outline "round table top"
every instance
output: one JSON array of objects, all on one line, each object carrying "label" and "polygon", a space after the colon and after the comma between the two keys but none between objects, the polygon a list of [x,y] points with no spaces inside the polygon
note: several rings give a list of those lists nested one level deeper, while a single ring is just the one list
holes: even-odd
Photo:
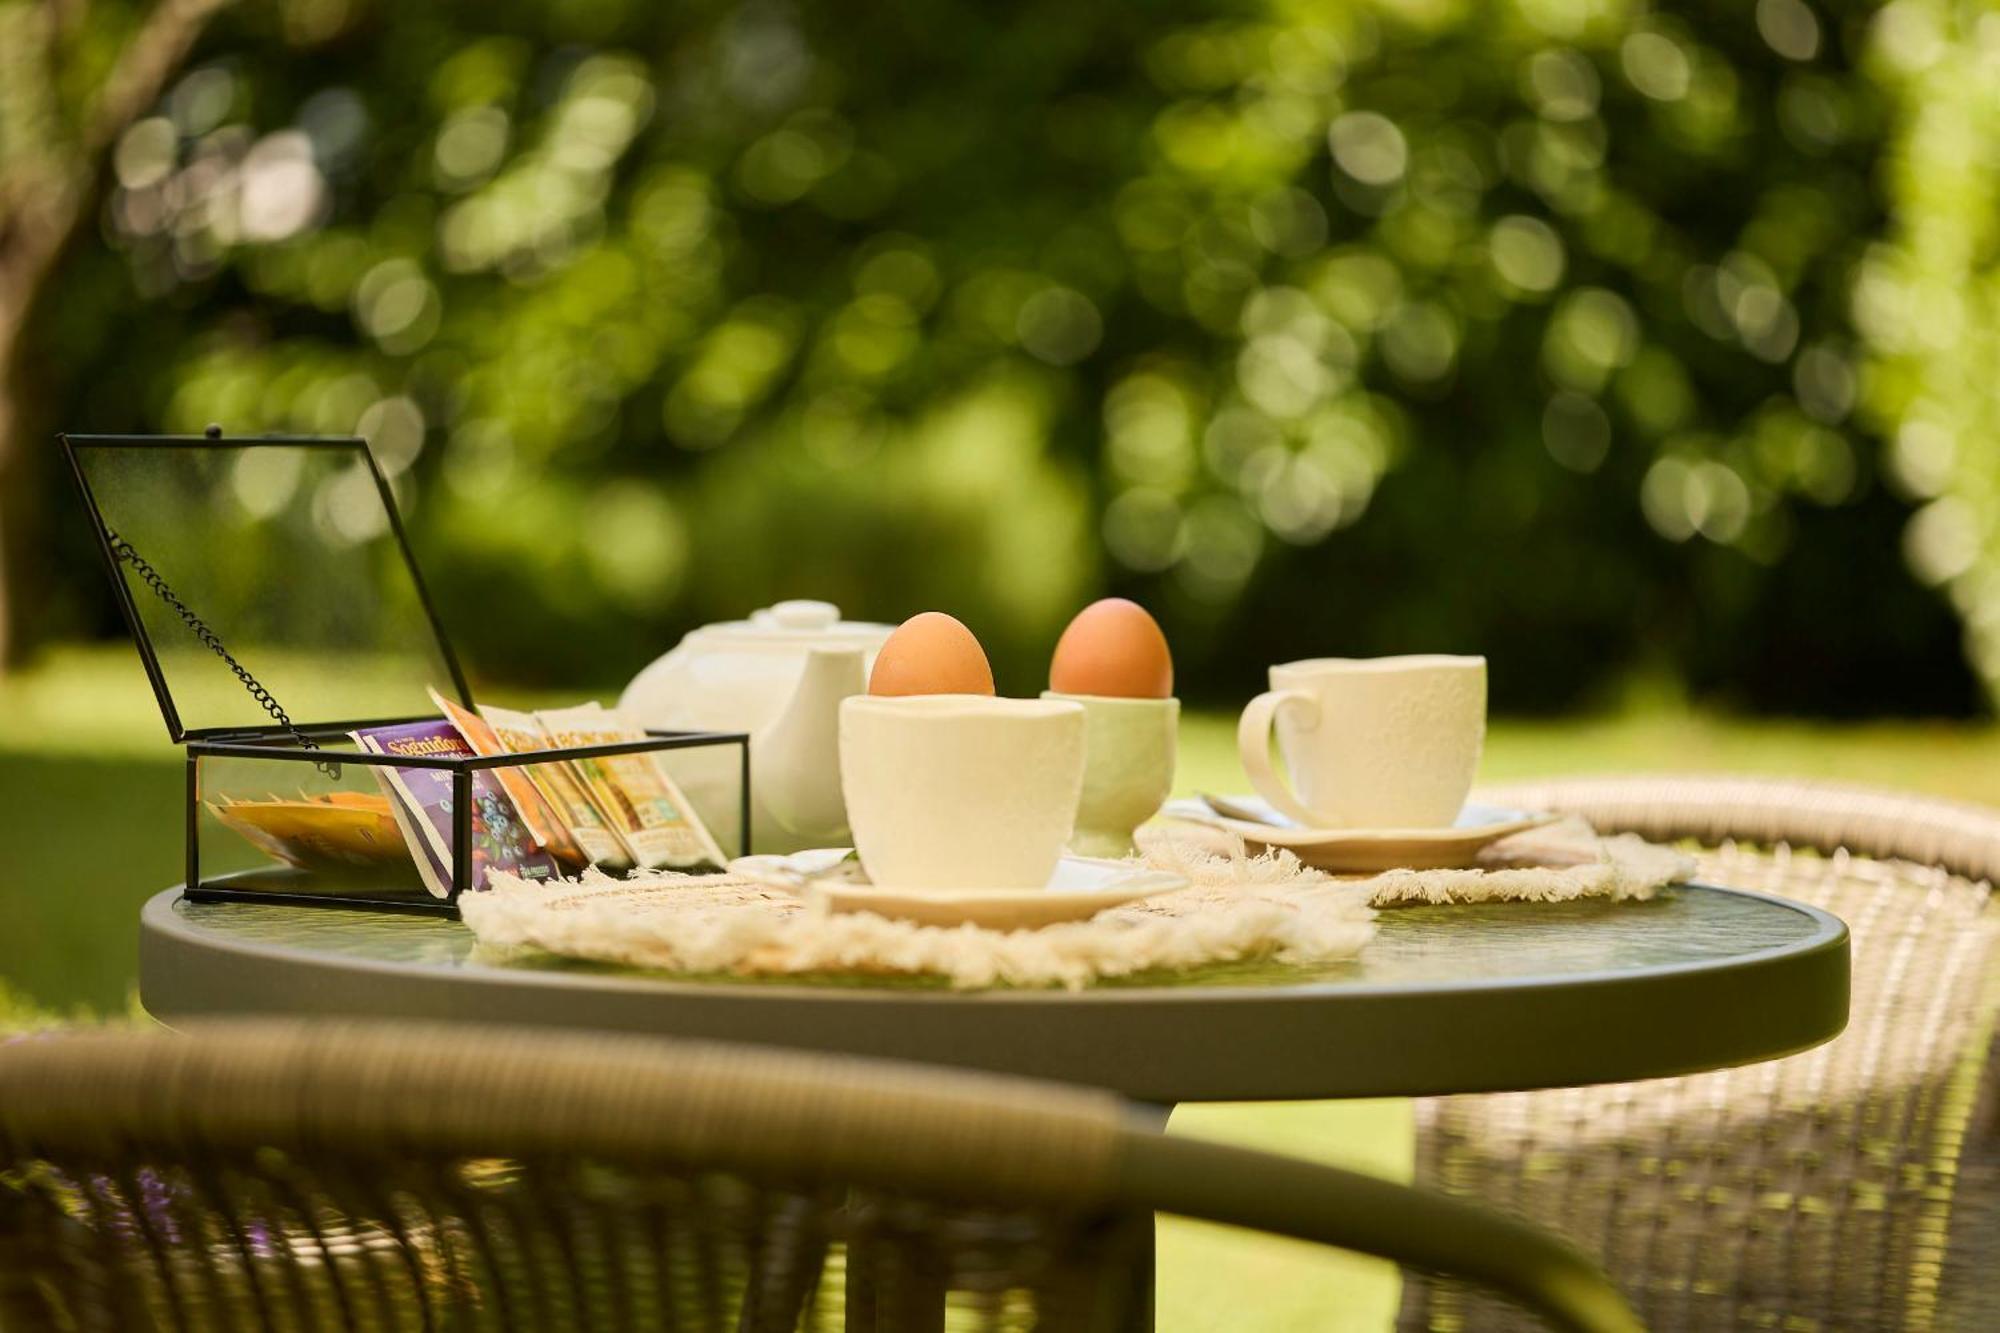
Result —
[{"label": "round table top", "polygon": [[344,908],[188,901],[177,888],[155,895],[142,910],[141,991],[147,1010],[168,1023],[225,1015],[334,1015],[567,1026],[774,1045],[959,1066],[1087,1084],[1153,1102],[1412,1096],[1577,1085],[1693,1072],[1787,1055],[1837,1036],[1848,1017],[1848,933],[1841,921],[1812,907],[1753,892],[1693,884],[1666,889],[1650,902],[1593,901],[1398,908],[1380,913],[1377,937],[1357,959],[1307,967],[1265,961],[1077,990],[954,991],[922,982],[667,977],[580,963],[527,966],[482,961],[470,930],[448,919]]}]

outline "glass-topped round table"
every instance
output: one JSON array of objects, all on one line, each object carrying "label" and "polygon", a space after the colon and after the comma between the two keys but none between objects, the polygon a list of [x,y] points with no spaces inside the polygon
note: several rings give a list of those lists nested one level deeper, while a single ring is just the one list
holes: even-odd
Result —
[{"label": "glass-topped round table", "polygon": [[338,908],[188,901],[177,888],[157,894],[142,911],[141,1000],[167,1024],[223,1015],[328,1015],[569,1026],[776,1045],[967,1067],[1088,1084],[1152,1103],[1400,1097],[1586,1084],[1693,1072],[1787,1055],[1837,1036],[1848,1013],[1848,935],[1841,922],[1818,909],[1757,893],[1697,884],[1668,888],[1650,902],[1417,907],[1382,912],[1377,937],[1357,960],[1310,968],[1262,961],[1085,989],[960,992],[922,983],[844,978],[771,980],[671,977],[549,960],[531,967],[483,959],[469,930],[453,920]]}]

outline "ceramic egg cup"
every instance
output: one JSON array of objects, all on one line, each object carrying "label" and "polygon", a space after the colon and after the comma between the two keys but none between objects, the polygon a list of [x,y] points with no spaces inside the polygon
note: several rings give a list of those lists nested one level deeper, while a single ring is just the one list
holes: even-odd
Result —
[{"label": "ceramic egg cup", "polygon": [[1126,698],[1045,691],[1043,698],[1081,704],[1085,720],[1085,769],[1070,850],[1086,857],[1122,858],[1134,854],[1134,830],[1158,812],[1171,792],[1175,773],[1180,702],[1175,698]]},{"label": "ceramic egg cup", "polygon": [[870,880],[888,889],[1040,889],[1047,883],[1071,834],[1085,766],[1085,716],[1082,707],[1063,701],[938,694],[887,697],[857,696],[843,701],[840,714],[840,764],[855,845]]}]

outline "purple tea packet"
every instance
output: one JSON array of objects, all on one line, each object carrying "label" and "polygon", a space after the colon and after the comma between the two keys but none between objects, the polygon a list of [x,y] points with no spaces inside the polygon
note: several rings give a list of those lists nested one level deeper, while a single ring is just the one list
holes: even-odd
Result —
[{"label": "purple tea packet", "polygon": [[[485,888],[488,870],[496,869],[530,880],[549,880],[563,873],[555,859],[538,846],[495,773],[480,770],[472,775],[471,870],[467,885],[475,889]],[[454,818],[452,776],[448,771],[384,766],[374,769],[404,817],[405,834],[421,839],[422,849],[412,848],[423,871],[425,858],[444,875],[442,883],[434,883],[432,872],[423,876],[434,897],[448,895]],[[438,758],[472,758],[475,753],[447,719],[362,729],[349,734],[365,750],[380,754]]]}]

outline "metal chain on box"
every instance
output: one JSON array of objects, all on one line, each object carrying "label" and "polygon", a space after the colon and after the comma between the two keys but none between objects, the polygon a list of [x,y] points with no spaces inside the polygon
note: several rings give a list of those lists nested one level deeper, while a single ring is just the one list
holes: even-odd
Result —
[{"label": "metal chain on box", "polygon": [[[214,631],[180,599],[163,577],[129,542],[107,527],[105,531],[111,549],[116,558],[131,566],[140,579],[176,614],[203,645],[207,647],[232,671],[255,701],[304,749],[317,751],[322,748],[295,724],[275,698],[228,650]],[[340,777],[340,765],[330,761],[321,761],[315,764],[321,772],[333,778]]]}]

